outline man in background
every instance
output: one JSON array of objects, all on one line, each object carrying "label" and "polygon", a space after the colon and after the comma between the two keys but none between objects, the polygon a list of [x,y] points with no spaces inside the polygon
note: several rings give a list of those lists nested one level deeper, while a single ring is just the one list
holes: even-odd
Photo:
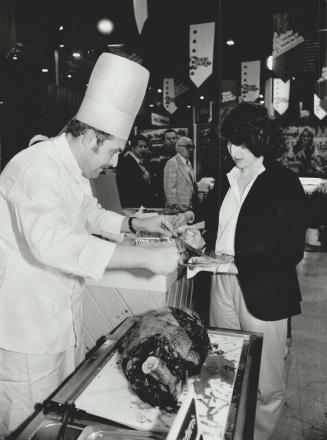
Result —
[{"label": "man in background", "polygon": [[177,132],[173,129],[167,129],[163,134],[163,145],[160,147],[158,147],[152,152],[154,156],[150,160],[149,168],[152,178],[152,183],[154,192],[155,192],[158,203],[159,206],[163,207],[165,204],[165,199],[163,183],[164,168],[167,161],[176,154],[175,146],[177,139]]},{"label": "man in background", "polygon": [[150,174],[145,165],[145,161],[149,153],[149,148],[146,136],[138,135],[132,141],[132,148],[119,160],[117,168],[117,186],[122,207],[137,208],[141,206],[147,207],[151,207],[155,206],[155,200],[151,185],[151,179]]},{"label": "man in background", "polygon": [[164,142],[160,150],[160,155],[168,159],[174,156],[176,152],[175,147],[177,139],[177,132],[173,129],[167,129],[163,134],[163,140]]},{"label": "man in background", "polygon": [[198,191],[194,171],[190,160],[193,156],[194,146],[192,140],[187,137],[183,136],[179,138],[178,137],[175,148],[176,154],[170,159],[167,162],[164,169],[164,189],[167,207],[177,207],[183,209],[192,207],[195,212],[198,208]]}]

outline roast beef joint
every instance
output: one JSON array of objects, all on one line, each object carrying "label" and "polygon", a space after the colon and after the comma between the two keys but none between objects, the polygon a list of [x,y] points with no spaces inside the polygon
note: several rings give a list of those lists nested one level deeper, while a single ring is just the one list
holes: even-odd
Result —
[{"label": "roast beef joint", "polygon": [[209,338],[202,322],[196,312],[190,309],[179,309],[170,307],[146,313],[138,318],[137,323],[127,335],[121,349],[121,363],[123,371],[130,384],[133,391],[144,401],[154,407],[156,406],[169,412],[176,412],[178,408],[178,399],[182,391],[183,386],[189,376],[199,373],[208,353],[210,346]]}]

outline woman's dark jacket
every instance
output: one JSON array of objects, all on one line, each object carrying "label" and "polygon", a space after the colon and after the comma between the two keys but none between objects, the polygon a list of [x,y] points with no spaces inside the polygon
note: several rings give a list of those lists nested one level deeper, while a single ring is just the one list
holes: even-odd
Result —
[{"label": "woman's dark jacket", "polygon": [[[235,236],[235,263],[238,270],[238,277],[247,307],[250,313],[257,318],[263,320],[279,320],[300,313],[300,307],[301,295],[295,266],[303,259],[306,226],[305,221],[305,194],[298,177],[290,170],[277,163],[264,161],[265,171],[258,176],[246,197],[242,205],[237,222]],[[215,185],[208,198],[206,212],[207,245],[209,249],[214,250],[217,235],[219,210],[226,193],[230,186],[227,177],[224,173],[220,179],[216,180]]]}]

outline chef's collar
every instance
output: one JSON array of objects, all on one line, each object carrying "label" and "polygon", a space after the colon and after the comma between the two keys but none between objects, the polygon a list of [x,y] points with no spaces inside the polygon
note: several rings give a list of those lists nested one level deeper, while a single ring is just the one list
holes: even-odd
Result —
[{"label": "chef's collar", "polygon": [[79,183],[84,183],[87,178],[83,176],[82,171],[77,162],[72,152],[66,137],[65,133],[63,133],[56,137],[50,139],[55,149],[59,159],[62,164],[67,170],[72,177]]}]

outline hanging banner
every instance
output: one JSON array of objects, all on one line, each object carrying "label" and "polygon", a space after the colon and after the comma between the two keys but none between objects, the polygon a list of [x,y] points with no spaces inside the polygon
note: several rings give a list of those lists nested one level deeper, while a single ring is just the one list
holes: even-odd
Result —
[{"label": "hanging banner", "polygon": [[175,104],[175,83],[173,78],[164,78],[163,83],[163,103],[164,107],[169,113],[173,113],[177,110],[177,106]]},{"label": "hanging banner", "polygon": [[285,113],[289,106],[290,86],[290,79],[286,82],[278,78],[274,78],[273,81],[273,106],[276,111],[281,115]]},{"label": "hanging banner", "polygon": [[314,113],[317,118],[321,120],[327,115],[327,113],[323,107],[322,109],[320,97],[316,95],[318,94],[314,94]]},{"label": "hanging banner", "polygon": [[212,73],[213,69],[214,34],[215,32],[215,22],[210,23],[206,23],[190,25],[190,41],[189,72],[190,78],[198,88]]},{"label": "hanging banner", "polygon": [[315,92],[314,90],[315,95],[319,98],[319,105],[326,113],[327,111],[327,67],[323,66],[321,72],[321,76],[318,80],[315,85]]},{"label": "hanging banner", "polygon": [[2,1],[0,4],[0,60],[5,60],[14,48],[17,40],[16,28],[15,11],[15,2],[11,1]]},{"label": "hanging banner", "polygon": [[301,33],[301,25],[303,18],[300,14],[300,11],[286,11],[273,14],[273,70],[280,79],[286,81],[292,76],[301,71],[303,67],[304,53],[304,39]]},{"label": "hanging banner", "polygon": [[260,91],[260,68],[261,64],[260,61],[250,61],[246,62],[241,62],[241,96],[242,100],[248,102],[252,102],[256,101],[259,97]]},{"label": "hanging banner", "polygon": [[237,90],[237,81],[235,80],[222,80],[222,88],[221,101],[221,105],[224,107],[228,107],[236,105],[238,101]]},{"label": "hanging banner", "polygon": [[273,78],[268,78],[265,83],[265,86],[264,103],[268,113],[269,117],[273,118],[274,116],[273,97]]},{"label": "hanging banner", "polygon": [[141,34],[144,24],[148,17],[148,7],[147,0],[133,0],[134,9],[134,13],[137,26],[139,34]]}]

